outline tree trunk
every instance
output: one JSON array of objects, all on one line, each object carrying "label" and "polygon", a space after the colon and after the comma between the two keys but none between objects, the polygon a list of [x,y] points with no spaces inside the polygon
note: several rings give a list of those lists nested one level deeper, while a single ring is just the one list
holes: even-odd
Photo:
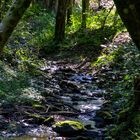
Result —
[{"label": "tree trunk", "polygon": [[72,24],[71,21],[72,10],[73,4],[73,0],[68,0],[67,14],[67,24],[70,25]]},{"label": "tree trunk", "polygon": [[86,28],[86,23],[87,15],[89,8],[89,0],[82,0],[82,23],[81,27],[84,28]]},{"label": "tree trunk", "polygon": [[57,13],[58,7],[58,0],[55,0],[55,3],[54,12]]},{"label": "tree trunk", "polygon": [[44,4],[47,10],[52,12],[53,10],[56,14],[58,5],[58,0],[44,0]]},{"label": "tree trunk", "polygon": [[18,23],[25,11],[29,6],[32,0],[15,0],[12,5],[11,7],[7,13],[5,17],[2,21],[0,25],[0,53],[1,53],[4,47],[4,46],[12,33],[14,29]]},{"label": "tree trunk", "polygon": [[124,23],[134,42],[140,51],[140,0],[114,0],[115,3],[119,14],[122,19],[122,20]]},{"label": "tree trunk", "polygon": [[45,6],[48,11],[49,8],[50,0],[44,0]]},{"label": "tree trunk", "polygon": [[32,1],[33,6],[36,2],[36,0],[32,0]]},{"label": "tree trunk", "polygon": [[55,40],[58,44],[60,42],[64,39],[65,33],[65,22],[66,14],[67,0],[58,0],[58,8],[56,18],[55,33]]}]

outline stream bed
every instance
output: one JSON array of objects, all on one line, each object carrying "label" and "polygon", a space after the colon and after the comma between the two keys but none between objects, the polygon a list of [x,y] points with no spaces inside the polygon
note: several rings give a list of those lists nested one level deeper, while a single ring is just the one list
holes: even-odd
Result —
[{"label": "stream bed", "polygon": [[[52,98],[47,99],[47,95],[44,102],[53,104],[58,104],[58,109],[59,107],[59,101],[64,102],[62,103],[66,106],[62,112],[56,110],[56,114],[53,112],[51,116],[54,118],[55,122],[57,122],[67,120],[72,120],[79,121],[83,123],[86,129],[86,132],[76,135],[75,137],[72,133],[70,137],[63,137],[55,132],[54,130],[53,132],[52,126],[47,126],[43,124],[30,124],[23,119],[22,121],[19,121],[22,126],[21,130],[18,132],[10,133],[2,132],[2,134],[7,140],[7,138],[15,140],[80,140],[84,139],[103,140],[105,139],[104,134],[105,129],[104,128],[104,120],[96,115],[96,112],[100,110],[105,102],[106,102],[105,97],[106,91],[102,89],[99,88],[96,84],[96,80],[98,80],[93,75],[86,73],[82,73],[72,67],[64,65],[58,65],[57,62],[54,62],[49,65],[40,68],[41,70],[42,71],[48,75],[50,75],[50,79],[44,78],[44,79],[43,83],[42,81],[32,80],[32,83],[37,85],[35,86],[42,86],[40,83],[42,82],[46,93],[50,93],[52,96],[53,94]],[[72,110],[79,113],[73,113],[73,115],[71,110]],[[53,96],[56,96],[56,99],[54,100]]]}]

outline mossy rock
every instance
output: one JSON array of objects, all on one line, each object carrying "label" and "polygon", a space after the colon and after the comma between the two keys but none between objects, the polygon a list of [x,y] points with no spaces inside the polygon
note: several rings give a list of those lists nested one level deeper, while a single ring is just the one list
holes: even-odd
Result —
[{"label": "mossy rock", "polygon": [[27,113],[29,116],[29,117],[33,118],[32,119],[30,123],[39,124],[40,125],[41,124],[48,125],[49,126],[53,121],[54,123],[54,118],[51,116],[47,118],[37,114],[33,114]]},{"label": "mossy rock", "polygon": [[76,121],[66,120],[67,121],[57,122],[57,123],[53,125],[53,130],[61,135],[66,136],[72,136],[77,135],[84,131],[85,129],[84,125],[80,122]]}]

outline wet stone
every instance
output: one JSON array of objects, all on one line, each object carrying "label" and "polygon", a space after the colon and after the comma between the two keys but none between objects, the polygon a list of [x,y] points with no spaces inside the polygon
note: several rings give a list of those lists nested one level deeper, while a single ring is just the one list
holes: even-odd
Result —
[{"label": "wet stone", "polygon": [[93,120],[97,123],[94,125],[98,128],[102,128],[106,126],[104,125],[106,125],[104,120],[103,119],[99,117],[95,117]]},{"label": "wet stone", "polygon": [[84,130],[85,132],[85,128],[83,124],[77,121],[72,121],[69,120],[65,121],[59,122],[54,125],[53,126],[53,130],[60,134],[60,135],[65,136],[69,136],[78,135],[82,133]]},{"label": "wet stone", "polygon": [[69,79],[72,81],[83,83],[91,83],[93,81],[93,77],[90,75],[80,74],[76,74]]},{"label": "wet stone", "polygon": [[[41,111],[46,113],[52,113],[55,117],[55,115],[60,116],[56,119],[49,121],[49,127],[46,118],[38,117],[39,116],[31,117],[27,117],[23,123],[25,124],[25,137],[21,138],[23,140],[33,140],[33,138],[38,139],[40,136],[44,139],[66,140],[94,140],[92,139],[99,140],[103,140],[99,137],[101,136],[100,131],[106,124],[103,118],[95,116],[97,110],[100,110],[104,102],[104,97],[105,91],[100,89],[98,87],[94,77],[90,74],[78,73],[72,68],[68,67],[64,67],[54,62],[50,61],[48,65],[44,67],[42,67],[42,71],[44,71],[46,75],[49,74],[46,78],[42,80],[40,86],[44,85],[44,91],[40,94],[44,97],[43,102],[45,106],[51,105],[48,112],[42,109],[35,108],[34,111]],[[75,121],[66,121],[64,120],[77,120]],[[9,105],[6,105],[5,108],[9,108]],[[38,83],[40,81],[35,81],[33,84],[36,82]],[[73,113],[70,115],[66,113]],[[75,113],[77,115],[72,115]],[[31,137],[26,137],[29,135]],[[58,123],[61,122],[61,125]],[[52,128],[52,124],[54,124],[53,126]],[[64,137],[67,136],[67,138]],[[11,109],[11,104],[10,107]],[[78,109],[78,114],[77,112]]]}]

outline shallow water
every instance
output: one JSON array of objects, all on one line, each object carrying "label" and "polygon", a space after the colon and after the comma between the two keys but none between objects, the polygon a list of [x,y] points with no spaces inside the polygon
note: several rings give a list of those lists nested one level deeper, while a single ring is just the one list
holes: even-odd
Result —
[{"label": "shallow water", "polygon": [[59,137],[58,138],[54,137],[49,138],[47,137],[35,137],[27,136],[24,136],[20,137],[14,137],[13,140],[65,140],[65,138]]},{"label": "shallow water", "polygon": [[15,137],[14,140],[48,140],[48,138],[43,138],[37,137],[39,138],[35,137],[27,136],[24,136],[20,137]]},{"label": "shallow water", "polygon": [[[64,93],[61,97],[64,103],[68,103],[72,105],[74,108],[79,109],[82,113],[83,114],[79,114],[76,118],[75,116],[71,117],[66,117],[66,119],[73,120],[77,120],[82,122],[86,125],[90,125],[92,131],[96,133],[98,133],[98,135],[102,135],[102,130],[95,127],[96,122],[94,120],[93,122],[97,110],[100,110],[105,100],[104,101],[103,95],[105,92],[105,91],[98,88],[94,82],[94,77],[93,77],[90,75],[83,74],[79,74],[75,73],[70,76],[63,79],[60,76],[60,79],[65,80],[67,80],[71,82],[75,85],[75,84],[79,86],[80,91],[79,93],[69,92],[67,94],[67,90],[68,86],[66,89],[63,89],[63,93]],[[39,126],[38,128],[34,127],[29,130],[22,136],[18,137],[14,137],[13,140],[65,140],[65,138],[61,137],[58,136],[51,128],[52,127]],[[50,70],[48,71],[53,71],[53,73],[57,70],[59,69],[55,67],[50,68],[52,67],[46,68]],[[44,71],[45,69],[44,67],[44,69],[42,68]],[[61,72],[65,74],[63,71]],[[62,114],[61,118],[63,116]]]}]

